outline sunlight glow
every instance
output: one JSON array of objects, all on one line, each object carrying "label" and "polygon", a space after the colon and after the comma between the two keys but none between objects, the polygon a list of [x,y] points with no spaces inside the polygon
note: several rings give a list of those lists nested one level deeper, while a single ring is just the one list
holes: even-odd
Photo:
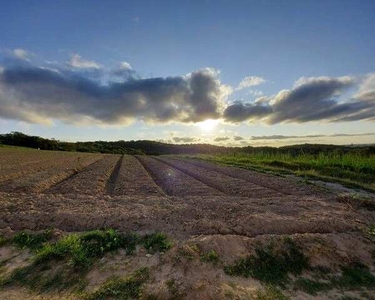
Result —
[{"label": "sunlight glow", "polygon": [[202,130],[207,132],[211,131],[216,128],[219,122],[218,120],[208,119],[207,120],[197,123],[197,126]]}]

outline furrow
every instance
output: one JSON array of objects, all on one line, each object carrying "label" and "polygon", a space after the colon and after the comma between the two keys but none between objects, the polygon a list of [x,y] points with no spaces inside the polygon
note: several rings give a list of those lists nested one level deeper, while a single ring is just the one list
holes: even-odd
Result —
[{"label": "furrow", "polygon": [[113,187],[112,193],[113,195],[142,196],[165,196],[164,192],[155,183],[147,171],[138,160],[134,157],[129,155],[125,155],[122,160],[122,162],[119,167],[117,179]]},{"label": "furrow", "polygon": [[205,196],[210,195],[214,196],[223,195],[220,191],[208,186],[175,168],[153,158],[144,156],[137,156],[137,158],[143,166],[149,173],[158,186],[160,186],[167,195],[180,196]]},{"label": "furrow", "polygon": [[52,188],[47,191],[47,193],[62,194],[86,194],[91,195],[104,194],[109,178],[115,166],[119,159],[119,155],[108,155],[104,157],[104,158],[89,166],[80,172],[68,179],[56,185]]},{"label": "furrow", "polygon": [[231,177],[227,175],[190,164],[183,161],[178,160],[174,160],[167,158],[157,158],[157,160],[165,163],[172,167],[177,169],[187,174],[211,187],[212,187],[224,193],[224,194],[244,197],[259,198],[272,197],[277,196],[281,196],[282,194],[270,189],[261,187],[257,185],[253,184],[242,179]]}]

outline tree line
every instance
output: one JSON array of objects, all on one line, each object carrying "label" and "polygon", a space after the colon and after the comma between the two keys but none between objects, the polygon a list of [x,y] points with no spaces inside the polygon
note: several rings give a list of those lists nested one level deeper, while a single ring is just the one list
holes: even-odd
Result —
[{"label": "tree line", "polygon": [[99,153],[152,155],[173,154],[205,154],[266,153],[274,154],[278,153],[282,153],[294,155],[307,154],[317,155],[320,153],[335,153],[339,154],[352,153],[356,153],[362,155],[371,155],[375,154],[375,145],[365,146],[346,146],[313,144],[307,144],[287,146],[277,148],[275,147],[254,147],[250,146],[242,147],[229,147],[206,144],[184,144],[178,145],[146,140],[128,141],[121,140],[119,141],[104,141],[82,142],[66,142],[53,139],[48,139],[37,136],[32,136],[24,134],[20,132],[13,132],[5,134],[0,134],[0,144],[39,149],[43,150],[70,151]]}]

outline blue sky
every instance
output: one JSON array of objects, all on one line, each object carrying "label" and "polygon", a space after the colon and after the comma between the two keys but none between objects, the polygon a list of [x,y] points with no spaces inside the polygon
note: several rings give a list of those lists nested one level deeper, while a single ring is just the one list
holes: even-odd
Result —
[{"label": "blue sky", "polygon": [[[375,97],[371,98],[375,89],[375,56],[375,1],[254,1],[119,1],[3,1],[0,12],[0,64],[2,72],[0,79],[0,132],[17,131],[65,140],[159,139],[174,142],[207,142],[236,145],[278,145],[304,142],[359,143],[374,143]],[[29,97],[30,90],[24,87],[25,76],[47,69],[53,71],[37,73],[40,79],[50,76],[56,79],[53,87],[44,85],[52,82],[32,80],[31,85],[39,87],[39,92],[32,88],[33,97]],[[55,92],[61,90],[62,77],[72,84],[64,97],[55,97]],[[124,90],[113,99],[113,91],[103,90],[115,80]],[[204,94],[192,91],[192,84],[197,81],[200,89],[213,88]],[[76,91],[78,76],[85,85],[83,95]],[[129,86],[129,81],[137,83],[137,96],[126,94],[135,89]],[[21,69],[16,83],[8,77]],[[122,75],[114,78],[114,72],[122,69]],[[133,105],[137,101],[144,105],[142,109]],[[172,80],[151,80],[156,78],[176,78]],[[90,81],[98,86],[89,90]],[[166,86],[174,91],[165,95]],[[96,92],[107,96],[89,96]],[[53,77],[53,72],[59,72],[60,78]],[[161,97],[168,100],[160,106]],[[350,136],[331,136],[344,133]],[[128,62],[127,68],[120,62]],[[79,108],[71,108],[75,102]]]}]

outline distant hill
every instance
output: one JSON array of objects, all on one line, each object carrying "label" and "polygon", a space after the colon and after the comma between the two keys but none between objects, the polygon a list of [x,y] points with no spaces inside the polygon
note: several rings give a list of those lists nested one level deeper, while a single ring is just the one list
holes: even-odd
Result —
[{"label": "distant hill", "polygon": [[339,154],[353,152],[363,155],[370,154],[375,154],[375,145],[365,146],[345,146],[318,144],[309,144],[285,146],[279,148],[273,147],[254,147],[250,146],[242,147],[229,147],[206,144],[184,144],[178,145],[146,140],[130,141],[104,141],[82,142],[66,142],[53,139],[48,139],[37,136],[30,136],[17,131],[5,134],[0,134],[0,144],[32,148],[46,150],[73,151],[84,152],[94,152],[120,154],[141,154],[151,155],[174,154],[214,154],[243,153],[257,153],[261,152],[274,153],[284,153],[299,154],[303,153],[310,154],[315,154],[333,152]]}]

